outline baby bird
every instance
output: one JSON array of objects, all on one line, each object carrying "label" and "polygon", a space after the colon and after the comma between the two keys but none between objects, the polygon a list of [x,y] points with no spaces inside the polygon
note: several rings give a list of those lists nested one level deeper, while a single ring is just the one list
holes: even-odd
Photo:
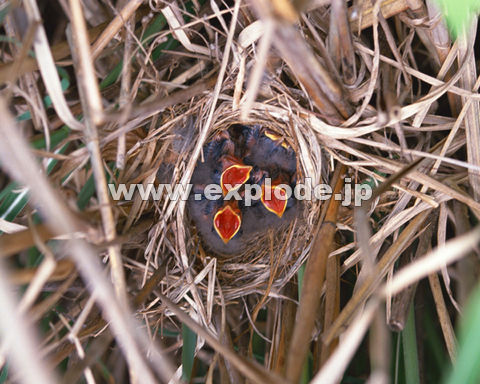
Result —
[{"label": "baby bird", "polygon": [[268,211],[274,213],[281,219],[288,205],[289,201],[294,199],[293,195],[288,197],[286,187],[290,187],[293,193],[292,177],[284,172],[277,169],[272,172],[272,178],[268,179],[269,183],[265,182],[262,185],[262,189],[261,202]]},{"label": "baby bird", "polygon": [[267,209],[261,201],[253,202],[250,207],[245,207],[242,210],[242,238],[247,239],[257,238],[270,229],[277,230],[289,224],[299,216],[299,205],[296,199],[291,198],[287,200],[287,204],[281,217],[267,210]]},{"label": "baby bird", "polygon": [[188,201],[188,210],[191,217],[196,226],[198,232],[203,240],[204,245],[210,250],[218,254],[227,255],[239,254],[246,249],[246,243],[242,224],[243,218],[238,207],[222,199],[214,200],[207,200],[205,197],[198,201],[191,198]]},{"label": "baby bird", "polygon": [[206,186],[210,184],[215,184],[220,186],[224,197],[229,191],[238,189],[244,184],[252,178],[258,179],[261,175],[257,170],[252,174],[253,167],[248,165],[244,165],[241,161],[230,155],[226,155],[219,158],[216,165],[203,163],[198,163],[192,176],[193,192],[203,194]]},{"label": "baby bird", "polygon": [[241,217],[241,213],[238,207],[238,203],[234,200],[229,202],[225,202],[222,208],[219,209],[215,214],[213,220],[213,224],[214,228],[222,240],[226,244],[236,235],[240,228],[242,222]]},{"label": "baby bird", "polygon": [[226,131],[221,131],[216,133],[212,140],[204,146],[204,155],[206,159],[210,159],[215,160],[224,155],[229,155],[233,156],[234,154],[235,147],[234,143],[231,138],[229,133]]},{"label": "baby bird", "polygon": [[[197,163],[191,179],[191,184],[208,184],[213,183],[215,178],[219,178],[220,174],[223,170],[218,171],[219,160],[225,156],[234,156],[234,144],[227,131],[221,131],[215,135],[211,141],[205,145],[203,149],[204,161],[199,160]],[[214,176],[217,172],[218,177]]]},{"label": "baby bird", "polygon": [[220,185],[222,189],[223,194],[226,195],[229,191],[238,189],[250,179],[250,175],[253,167],[248,165],[244,165],[240,160],[232,156],[228,155],[222,157],[219,162],[220,170],[221,168],[220,181]]},{"label": "baby bird", "polygon": [[[294,187],[296,175],[296,158],[295,153],[282,137],[258,125],[248,126],[236,124],[214,136],[212,140],[204,146],[204,162],[199,161],[192,176],[193,190],[194,194],[190,196],[188,203],[190,214],[206,246],[216,254],[232,255],[241,253],[260,236],[270,229],[277,229],[297,218],[300,204],[294,197],[287,197],[286,186]],[[208,184],[219,184],[222,194],[217,200],[207,200],[203,188]],[[242,188],[243,184],[256,184],[262,192],[247,207],[246,188]],[[223,198],[232,190],[239,190],[239,195],[244,199],[239,201],[227,201]]]},{"label": "baby bird", "polygon": [[288,145],[284,139],[270,131],[260,128],[256,125],[251,128],[245,127],[243,135],[245,139],[245,151],[243,156],[245,164],[251,164],[267,170],[274,168],[278,168],[292,175],[296,173],[296,158],[295,153],[292,148]]},{"label": "baby bird", "polygon": [[278,185],[272,185],[267,187],[263,184],[262,189],[261,202],[267,210],[275,214],[280,218],[282,217],[285,210],[287,206],[288,198],[286,194],[286,190],[282,187]]}]

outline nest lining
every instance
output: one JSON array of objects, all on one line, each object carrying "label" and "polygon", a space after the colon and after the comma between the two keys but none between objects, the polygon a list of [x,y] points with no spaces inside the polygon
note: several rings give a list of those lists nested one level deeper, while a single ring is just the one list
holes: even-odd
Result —
[{"label": "nest lining", "polygon": [[[190,219],[189,214],[176,205],[172,214],[168,215],[170,203],[162,199],[156,205],[158,221],[150,233],[146,254],[147,260],[153,260],[155,265],[163,260],[160,255],[167,261],[167,275],[165,288],[170,291],[170,284],[174,285],[171,295],[175,297],[183,289],[180,280],[186,279],[178,236],[184,235],[188,264],[192,269],[192,279],[199,275],[212,259],[215,259],[216,276],[224,298],[230,300],[255,292],[279,291],[298,269],[308,253],[312,232],[321,204],[314,201],[301,201],[302,214],[290,224],[259,234],[259,237],[250,241],[244,252],[234,256],[222,256],[209,251],[198,234]],[[231,101],[223,101],[216,109],[213,122],[206,141],[207,142],[218,132],[226,129],[235,124],[260,125],[285,138],[289,145],[295,150],[297,157],[297,182],[302,182],[307,176],[316,182],[325,178],[321,176],[322,163],[322,154],[318,149],[316,140],[310,140],[314,134],[306,122],[296,116],[286,122],[267,113],[261,108],[252,108],[248,122],[240,121],[239,110],[233,110]],[[210,96],[204,96],[196,103],[197,107],[188,109],[177,124],[168,126],[169,133],[162,136],[173,138],[159,143],[161,147],[168,146],[170,150],[165,152],[172,152],[172,148],[181,149],[174,166],[171,167],[171,181],[172,186],[179,182],[188,165],[195,146],[204,144],[198,141],[199,131],[206,118],[210,105]],[[207,289],[207,284],[198,284],[200,290]],[[284,108],[280,105],[269,102],[277,108]],[[315,164],[307,169],[304,164]],[[292,111],[284,110],[288,115]]]}]

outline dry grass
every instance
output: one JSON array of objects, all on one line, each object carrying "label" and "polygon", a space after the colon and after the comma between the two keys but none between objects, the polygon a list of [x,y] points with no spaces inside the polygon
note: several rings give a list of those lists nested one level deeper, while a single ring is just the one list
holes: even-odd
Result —
[{"label": "dry grass", "polygon": [[[413,346],[404,335],[403,352],[419,351],[416,372],[405,358],[403,375],[390,367],[401,359],[393,331],[407,335],[427,315],[442,357],[456,360],[454,325],[479,276],[478,249],[480,206],[480,142],[478,48],[474,44],[477,25],[471,25],[469,37],[452,42],[433,2],[395,0],[346,2],[288,0],[159,2],[92,0],[63,0],[41,15],[48,1],[1,2],[0,101],[0,229],[0,308],[0,357],[0,382],[52,383],[61,382],[245,382],[340,382],[343,376],[384,382],[417,378],[421,383],[442,378],[441,367],[422,355],[427,347],[419,332]],[[157,201],[142,201],[137,194],[131,201],[112,201],[107,183],[188,185],[204,145],[218,132],[237,124],[259,124],[282,136],[297,154],[297,179],[325,182],[340,191],[345,177],[376,187],[373,197],[360,208],[335,202],[304,201],[299,217],[280,228],[261,232],[237,256],[227,257],[210,252],[191,223],[185,201],[172,201],[164,195]],[[413,325],[407,316],[414,303]],[[370,343],[362,342],[370,331]]]}]

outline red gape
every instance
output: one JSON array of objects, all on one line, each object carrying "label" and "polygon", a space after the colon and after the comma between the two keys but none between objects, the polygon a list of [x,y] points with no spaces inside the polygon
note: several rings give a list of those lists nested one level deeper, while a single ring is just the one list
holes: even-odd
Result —
[{"label": "red gape", "polygon": [[[193,193],[189,198],[189,210],[198,231],[207,247],[215,253],[228,255],[239,254],[246,250],[256,235],[261,236],[270,228],[274,229],[296,217],[298,204],[294,198],[289,196],[289,192],[296,182],[297,162],[295,151],[282,131],[273,131],[259,125],[249,126],[236,124],[215,134],[203,147],[204,159],[197,162],[191,181],[194,186]],[[221,185],[222,197],[214,201],[209,200],[205,187],[211,184]],[[250,200],[261,200],[247,205],[247,194],[248,190],[255,195],[248,196]],[[235,192],[234,199],[225,197]],[[256,188],[245,188],[247,183]]]},{"label": "red gape", "polygon": [[[223,194],[225,195],[231,190],[235,190],[241,187],[245,183],[247,182],[250,177],[250,174],[252,170],[252,166],[245,165],[239,160],[238,160],[232,156],[226,156],[222,162],[226,165],[221,175],[220,182]],[[230,185],[231,187],[226,186]]]},{"label": "red gape", "polygon": [[239,209],[236,207],[232,207],[231,204],[227,204],[219,210],[215,215],[213,220],[214,222],[214,227],[216,231],[225,244],[229,242],[235,235],[239,231],[241,224],[241,218]]},{"label": "red gape", "polygon": [[272,185],[270,188],[270,191],[266,190],[265,184],[264,186],[263,184],[262,189],[261,201],[267,210],[276,214],[280,218],[281,218],[286,208],[288,199],[287,198],[285,189],[279,186]]}]

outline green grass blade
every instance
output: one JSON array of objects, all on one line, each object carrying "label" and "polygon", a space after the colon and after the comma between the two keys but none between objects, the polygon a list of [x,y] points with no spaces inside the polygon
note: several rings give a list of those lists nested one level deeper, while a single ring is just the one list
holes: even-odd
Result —
[{"label": "green grass blade", "polygon": [[477,287],[470,299],[461,322],[459,332],[459,345],[457,358],[456,362],[445,383],[448,384],[455,384],[459,383],[466,384],[475,384],[480,382],[480,344],[479,340],[480,330],[480,287]]},{"label": "green grass blade", "polygon": [[5,364],[1,371],[0,372],[0,384],[7,382],[8,376],[8,365]]},{"label": "green grass blade", "polygon": [[402,333],[402,342],[403,346],[404,362],[406,383],[411,384],[420,384],[419,372],[418,357],[416,336],[416,332],[414,312],[413,303],[412,304],[409,313],[407,321],[404,329]]},{"label": "green grass blade", "polygon": [[470,24],[472,20],[480,10],[480,0],[437,0],[452,35],[455,38],[462,33],[463,29]]},{"label": "green grass blade", "polygon": [[95,185],[93,175],[93,173],[88,179],[81,190],[78,196],[77,201],[77,206],[81,211],[85,210],[86,207],[90,198],[94,195],[95,191]]},{"label": "green grass blade", "polygon": [[195,351],[197,340],[197,335],[184,324],[182,326],[182,337],[183,341],[182,354],[182,378],[186,383],[190,382],[191,378],[193,365],[195,356]]},{"label": "green grass blade", "polygon": [[[12,221],[23,209],[26,205],[29,199],[28,194],[28,190],[24,189],[17,192],[16,189],[18,189],[18,185],[14,183],[10,183],[2,193],[4,199],[0,206],[0,218],[8,221]],[[58,162],[58,160],[56,159],[51,158],[47,160],[47,174],[49,174],[53,169]],[[59,150],[55,153],[63,153],[67,148],[68,144],[66,144]],[[6,189],[9,193],[3,193]]]}]

